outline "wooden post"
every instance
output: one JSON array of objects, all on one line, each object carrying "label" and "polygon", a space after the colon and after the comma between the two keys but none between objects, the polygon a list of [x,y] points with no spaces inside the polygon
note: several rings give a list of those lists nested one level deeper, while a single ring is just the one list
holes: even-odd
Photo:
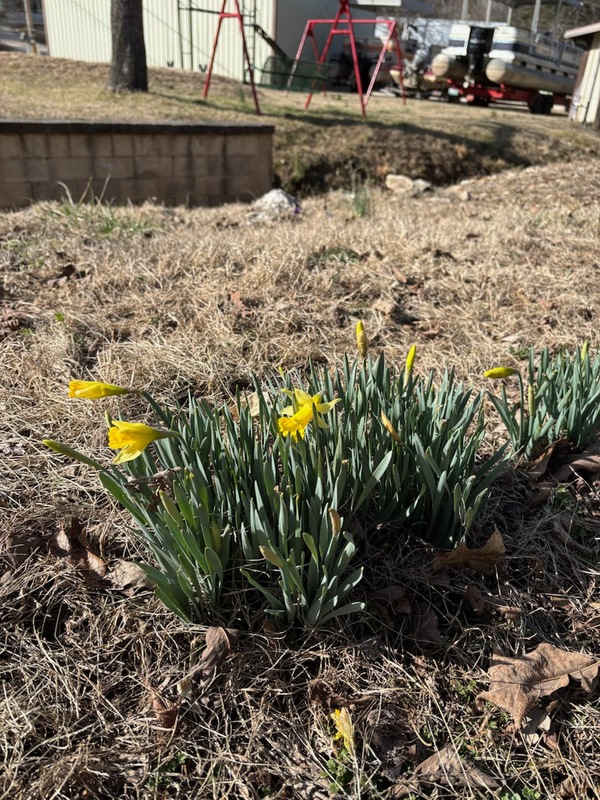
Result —
[{"label": "wooden post", "polygon": [[34,54],[38,54],[37,44],[35,38],[35,34],[32,15],[31,6],[30,0],[24,0],[24,8],[26,20],[27,33],[30,45]]}]

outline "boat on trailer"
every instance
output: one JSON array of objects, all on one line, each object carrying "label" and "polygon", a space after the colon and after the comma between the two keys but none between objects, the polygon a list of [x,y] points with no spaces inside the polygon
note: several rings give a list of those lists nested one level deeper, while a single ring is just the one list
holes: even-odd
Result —
[{"label": "boat on trailer", "polygon": [[[432,61],[431,70],[435,76],[448,80],[449,98],[463,96],[473,100],[486,103],[503,99],[524,99],[534,113],[549,113],[555,101],[566,103],[573,91],[583,49],[560,38],[558,32],[537,32],[540,0],[536,1],[530,30],[510,25],[513,8],[532,4],[530,0],[510,0],[508,22],[457,22],[451,28],[448,45]],[[565,5],[575,10],[582,7],[581,0],[558,0],[556,21]]]}]

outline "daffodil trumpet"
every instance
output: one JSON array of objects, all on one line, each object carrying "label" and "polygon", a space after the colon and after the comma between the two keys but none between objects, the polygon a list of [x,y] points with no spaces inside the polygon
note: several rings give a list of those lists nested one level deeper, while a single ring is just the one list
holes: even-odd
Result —
[{"label": "daffodil trumpet", "polygon": [[112,449],[120,450],[112,463],[119,464],[135,459],[153,442],[161,439],[179,437],[179,433],[175,431],[155,429],[143,423],[134,423],[121,420],[111,420],[111,426],[108,431],[108,446]]}]

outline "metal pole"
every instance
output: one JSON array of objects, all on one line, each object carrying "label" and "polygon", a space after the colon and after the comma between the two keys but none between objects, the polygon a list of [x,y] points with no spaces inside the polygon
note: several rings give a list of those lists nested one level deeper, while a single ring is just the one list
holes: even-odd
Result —
[{"label": "metal pole", "polygon": [[541,0],[536,0],[532,19],[531,28],[532,32],[537,32],[538,28],[539,20],[541,5]]},{"label": "metal pole", "polygon": [[485,22],[489,23],[491,20],[492,0],[488,0],[487,4]]},{"label": "metal pole", "polygon": [[33,24],[33,20],[32,16],[30,0],[24,0],[24,8],[26,20],[27,32],[28,37],[33,53],[37,55],[38,53]]},{"label": "metal pole", "polygon": [[461,16],[461,19],[464,20],[468,19],[469,9],[469,0],[463,0]]}]

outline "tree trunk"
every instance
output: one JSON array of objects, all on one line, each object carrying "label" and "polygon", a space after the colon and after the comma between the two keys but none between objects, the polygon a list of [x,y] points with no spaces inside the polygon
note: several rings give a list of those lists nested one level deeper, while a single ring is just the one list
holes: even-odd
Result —
[{"label": "tree trunk", "polygon": [[142,0],[111,0],[112,58],[110,74],[109,89],[113,91],[148,91],[146,56],[143,26],[142,5]]}]

